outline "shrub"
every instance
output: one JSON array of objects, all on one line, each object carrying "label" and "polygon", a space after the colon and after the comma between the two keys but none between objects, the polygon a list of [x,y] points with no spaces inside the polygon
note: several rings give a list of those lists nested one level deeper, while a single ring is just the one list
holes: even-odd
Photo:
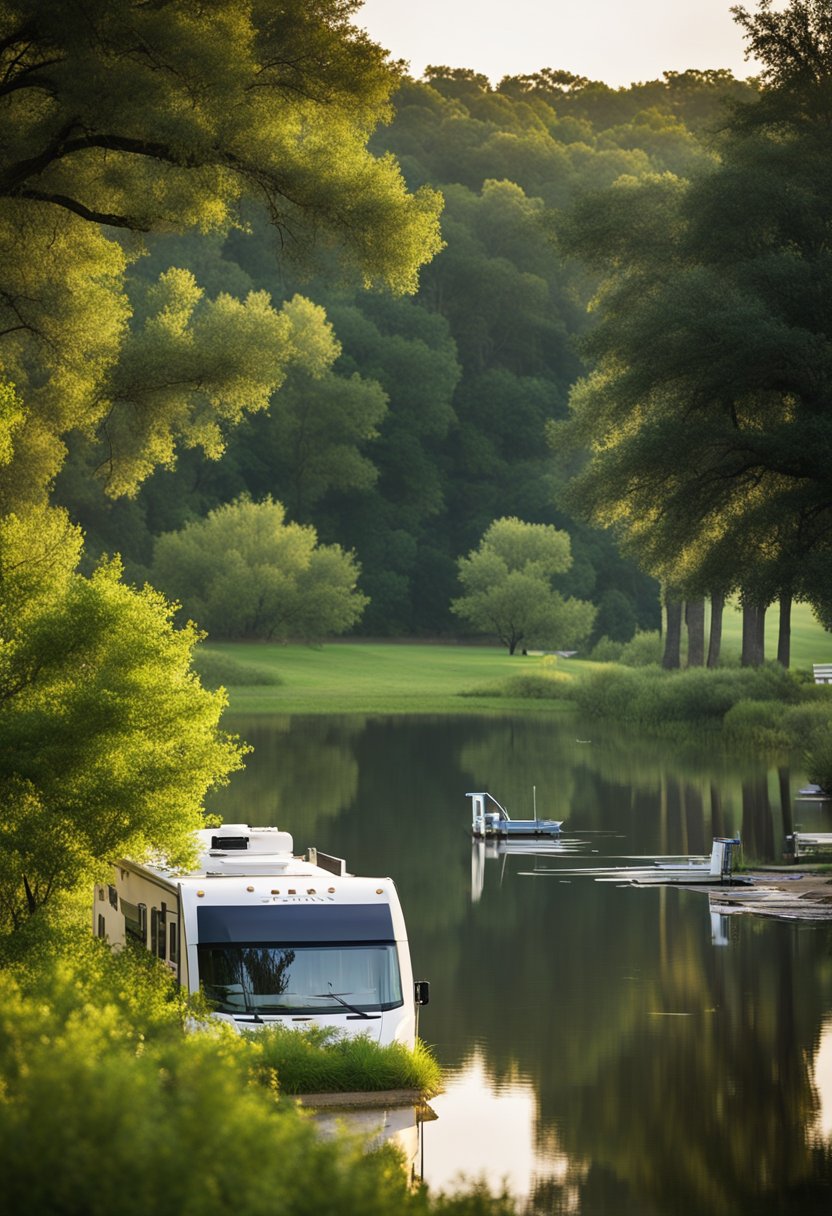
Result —
[{"label": "shrub", "polygon": [[787,706],[783,715],[783,723],[791,745],[811,746],[832,728],[832,703],[819,703],[811,699],[808,702]]},{"label": "shrub", "polygon": [[827,792],[832,791],[832,728],[828,722],[826,729],[817,732],[806,750],[805,755],[809,779]]},{"label": "shrub", "polygon": [[266,668],[242,663],[230,656],[217,651],[199,648],[194,652],[193,665],[204,686],[212,690],[224,687],[263,685],[279,686],[283,682],[278,674]]},{"label": "shrub", "polygon": [[626,645],[619,641],[615,641],[605,636],[597,641],[589,656],[590,660],[596,662],[614,662],[618,661]]},{"label": "shrub", "polygon": [[[0,1160],[5,1205],[9,1211],[109,1213],[168,1216],[183,1212],[217,1216],[320,1211],[336,1216],[429,1216],[444,1213],[510,1216],[510,1204],[479,1189],[449,1200],[413,1190],[390,1149],[368,1153],[356,1138],[320,1136],[315,1123],[278,1095],[283,1086],[272,1074],[280,1058],[270,1053],[278,1037],[239,1036],[214,1023],[200,1033],[184,1034],[170,979],[158,964],[138,969],[131,951],[115,957],[88,934],[75,942],[80,958],[69,952],[56,960],[37,950],[24,965],[0,973]],[[367,1040],[357,1044],[358,1057],[373,1047]]]},{"label": "shrub", "polygon": [[724,719],[724,727],[727,737],[734,742],[741,742],[767,747],[787,746],[790,741],[789,732],[784,725],[784,716],[780,705],[772,701],[755,701],[746,699],[736,702],[726,713]]},{"label": "shrub", "polygon": [[619,661],[623,664],[630,667],[642,667],[661,663],[663,646],[661,637],[657,630],[652,632],[637,632],[633,638],[622,647]]},{"label": "shrub", "polygon": [[576,682],[574,677],[559,671],[553,671],[543,674],[531,673],[511,677],[505,680],[482,684],[458,694],[464,697],[509,697],[531,699],[571,699],[573,688]]},{"label": "shrub", "polygon": [[777,665],[761,668],[711,670],[699,668],[667,673],[657,666],[634,670],[626,667],[608,668],[590,673],[575,683],[570,695],[585,713],[650,726],[687,722],[698,725],[719,725],[733,705],[741,701],[776,702],[781,716],[784,705],[797,704],[801,696],[799,684]]}]

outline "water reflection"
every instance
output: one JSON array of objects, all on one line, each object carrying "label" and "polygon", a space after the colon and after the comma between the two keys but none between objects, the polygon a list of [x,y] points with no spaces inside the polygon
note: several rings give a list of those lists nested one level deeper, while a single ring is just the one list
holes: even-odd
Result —
[{"label": "water reflection", "polygon": [[[537,1100],[533,1082],[518,1076],[495,1087],[490,1080],[483,1049],[479,1046],[461,1068],[448,1077],[446,1091],[431,1102],[438,1121],[424,1126],[425,1180],[435,1190],[452,1190],[463,1180],[485,1180],[493,1191],[505,1189],[518,1199],[528,1200],[536,1188],[555,1186],[578,1207],[579,1183],[586,1174],[587,1163],[574,1164],[561,1149],[555,1131],[541,1144],[536,1138]],[[459,1137],[448,1138],[448,1126],[467,1129],[467,1135],[461,1142]]]},{"label": "water reflection", "polygon": [[[352,870],[395,877],[407,914],[416,972],[431,979],[433,998],[420,1027],[451,1076],[448,1092],[433,1105],[439,1120],[426,1129],[425,1176],[443,1186],[458,1172],[507,1174],[511,1190],[535,1212],[721,1214],[726,1216],[826,1211],[832,1198],[832,1161],[829,1142],[832,969],[828,928],[742,917],[712,919],[706,896],[677,890],[641,890],[555,875],[534,877],[532,858],[510,854],[481,861],[477,901],[471,899],[472,864],[467,789],[490,789],[518,817],[528,809],[536,785],[539,814],[566,819],[565,866],[614,864],[628,855],[705,853],[714,835],[742,834],[747,857],[777,859],[788,829],[829,830],[830,806],[793,803],[806,773],[706,750],[607,736],[557,719],[289,719],[232,723],[257,748],[248,771],[223,793],[223,811],[234,820],[279,824],[294,833],[298,845],[314,844],[347,858]],[[511,1136],[511,1160],[501,1149]]]}]

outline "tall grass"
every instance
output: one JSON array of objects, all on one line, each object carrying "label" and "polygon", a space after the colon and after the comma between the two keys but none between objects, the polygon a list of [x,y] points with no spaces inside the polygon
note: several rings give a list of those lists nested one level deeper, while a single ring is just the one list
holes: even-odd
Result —
[{"label": "tall grass", "polygon": [[380,1047],[366,1036],[339,1036],[338,1031],[317,1027],[301,1030],[270,1026],[250,1034],[257,1047],[262,1077],[276,1078],[279,1091],[286,1094],[365,1092],[402,1089],[415,1090],[426,1097],[434,1095],[441,1088],[441,1070],[429,1048],[419,1040],[412,1051],[398,1043]]}]

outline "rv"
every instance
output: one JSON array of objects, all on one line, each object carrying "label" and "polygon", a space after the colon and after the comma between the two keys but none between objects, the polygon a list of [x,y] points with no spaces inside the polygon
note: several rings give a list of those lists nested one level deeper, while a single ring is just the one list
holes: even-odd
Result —
[{"label": "rv", "polygon": [[424,980],[414,984],[405,924],[395,886],[389,878],[358,877],[347,873],[344,861],[309,849],[305,858],[294,857],[292,835],[276,828],[226,824],[197,832],[200,856],[194,869],[179,873],[162,862],[139,864],[124,859],[115,864],[112,883],[96,888],[93,931],[118,949],[133,941],[156,955],[188,992],[204,991],[216,1017],[242,1030],[277,1024],[293,1027],[326,1026],[349,1034],[364,1033],[382,1045],[398,1041],[411,1048],[415,1041],[418,1005],[427,1004],[429,989]]}]

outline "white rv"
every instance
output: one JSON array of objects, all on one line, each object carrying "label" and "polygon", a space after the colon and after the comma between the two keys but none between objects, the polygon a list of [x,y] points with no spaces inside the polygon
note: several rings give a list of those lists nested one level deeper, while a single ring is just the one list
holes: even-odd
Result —
[{"label": "white rv", "polygon": [[417,1006],[428,1002],[428,986],[424,981],[414,984],[405,923],[393,881],[347,875],[343,861],[309,849],[306,859],[293,856],[292,835],[278,829],[226,824],[197,832],[201,854],[195,869],[179,873],[161,864],[115,863],[113,883],[96,889],[93,931],[117,949],[132,940],[148,949],[174,973],[181,986],[194,993],[202,989],[214,1008],[214,1016],[246,1030],[274,1023],[297,1027],[320,1025],[351,1033],[364,1033],[382,1045],[397,1041],[412,1047],[415,1040]]}]

